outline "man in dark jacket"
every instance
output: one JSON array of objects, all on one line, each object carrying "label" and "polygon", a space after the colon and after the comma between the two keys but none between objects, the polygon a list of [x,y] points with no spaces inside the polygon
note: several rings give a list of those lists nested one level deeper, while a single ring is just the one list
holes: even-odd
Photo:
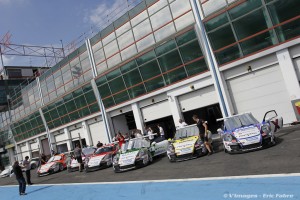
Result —
[{"label": "man in dark jacket", "polygon": [[21,167],[19,165],[18,161],[15,161],[14,165],[13,166],[13,171],[19,184],[19,194],[22,195],[26,195],[25,191],[26,189],[26,184],[23,174]]}]

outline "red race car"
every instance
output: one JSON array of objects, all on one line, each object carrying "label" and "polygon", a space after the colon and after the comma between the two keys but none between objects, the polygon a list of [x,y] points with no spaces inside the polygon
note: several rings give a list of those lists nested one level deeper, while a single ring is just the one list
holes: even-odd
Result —
[{"label": "red race car", "polygon": [[62,171],[67,167],[66,160],[67,159],[66,155],[62,153],[63,154],[58,154],[51,157],[47,162],[47,163],[42,165],[38,168],[37,173],[38,176],[42,176],[50,174],[57,172]]},{"label": "red race car", "polygon": [[109,145],[105,145],[97,149],[95,153],[89,157],[86,157],[85,162],[85,172],[88,172],[97,169],[101,169],[109,167],[113,166],[112,165],[112,161],[114,156],[115,156],[118,149],[116,144],[107,144]]}]

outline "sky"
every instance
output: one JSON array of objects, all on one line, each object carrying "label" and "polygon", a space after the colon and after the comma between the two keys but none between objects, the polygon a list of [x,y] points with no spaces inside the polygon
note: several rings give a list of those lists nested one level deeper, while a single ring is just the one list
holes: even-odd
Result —
[{"label": "sky", "polygon": [[[107,15],[113,15],[110,13],[124,13],[127,7],[126,0],[0,0],[0,39],[9,31],[11,35],[10,43],[16,44],[49,46],[60,46],[60,40],[62,40],[65,46],[85,32],[88,33],[97,33],[104,24],[107,23]],[[13,63],[17,60],[16,57],[10,56],[4,57],[5,65],[9,65]],[[130,0],[129,3],[137,0]]]}]

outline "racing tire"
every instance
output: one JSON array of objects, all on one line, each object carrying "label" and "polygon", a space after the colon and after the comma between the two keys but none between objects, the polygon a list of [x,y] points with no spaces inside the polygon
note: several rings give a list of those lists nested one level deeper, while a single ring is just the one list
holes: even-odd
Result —
[{"label": "racing tire", "polygon": [[152,163],[153,162],[153,158],[151,154],[152,153],[148,153],[148,157],[149,163],[148,164]]},{"label": "racing tire", "polygon": [[32,164],[31,167],[31,169],[35,169],[37,167],[36,164]]},{"label": "racing tire", "polygon": [[59,171],[63,171],[64,169],[63,165],[61,164],[59,164]]}]

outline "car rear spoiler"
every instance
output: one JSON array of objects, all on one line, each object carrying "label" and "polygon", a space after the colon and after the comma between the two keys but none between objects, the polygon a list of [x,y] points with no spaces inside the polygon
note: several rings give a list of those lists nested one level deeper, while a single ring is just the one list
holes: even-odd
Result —
[{"label": "car rear spoiler", "polygon": [[225,121],[223,120],[234,117],[239,116],[246,114],[251,114],[251,112],[245,112],[245,113],[233,115],[228,117],[220,118],[216,120],[217,122],[221,121]]}]

